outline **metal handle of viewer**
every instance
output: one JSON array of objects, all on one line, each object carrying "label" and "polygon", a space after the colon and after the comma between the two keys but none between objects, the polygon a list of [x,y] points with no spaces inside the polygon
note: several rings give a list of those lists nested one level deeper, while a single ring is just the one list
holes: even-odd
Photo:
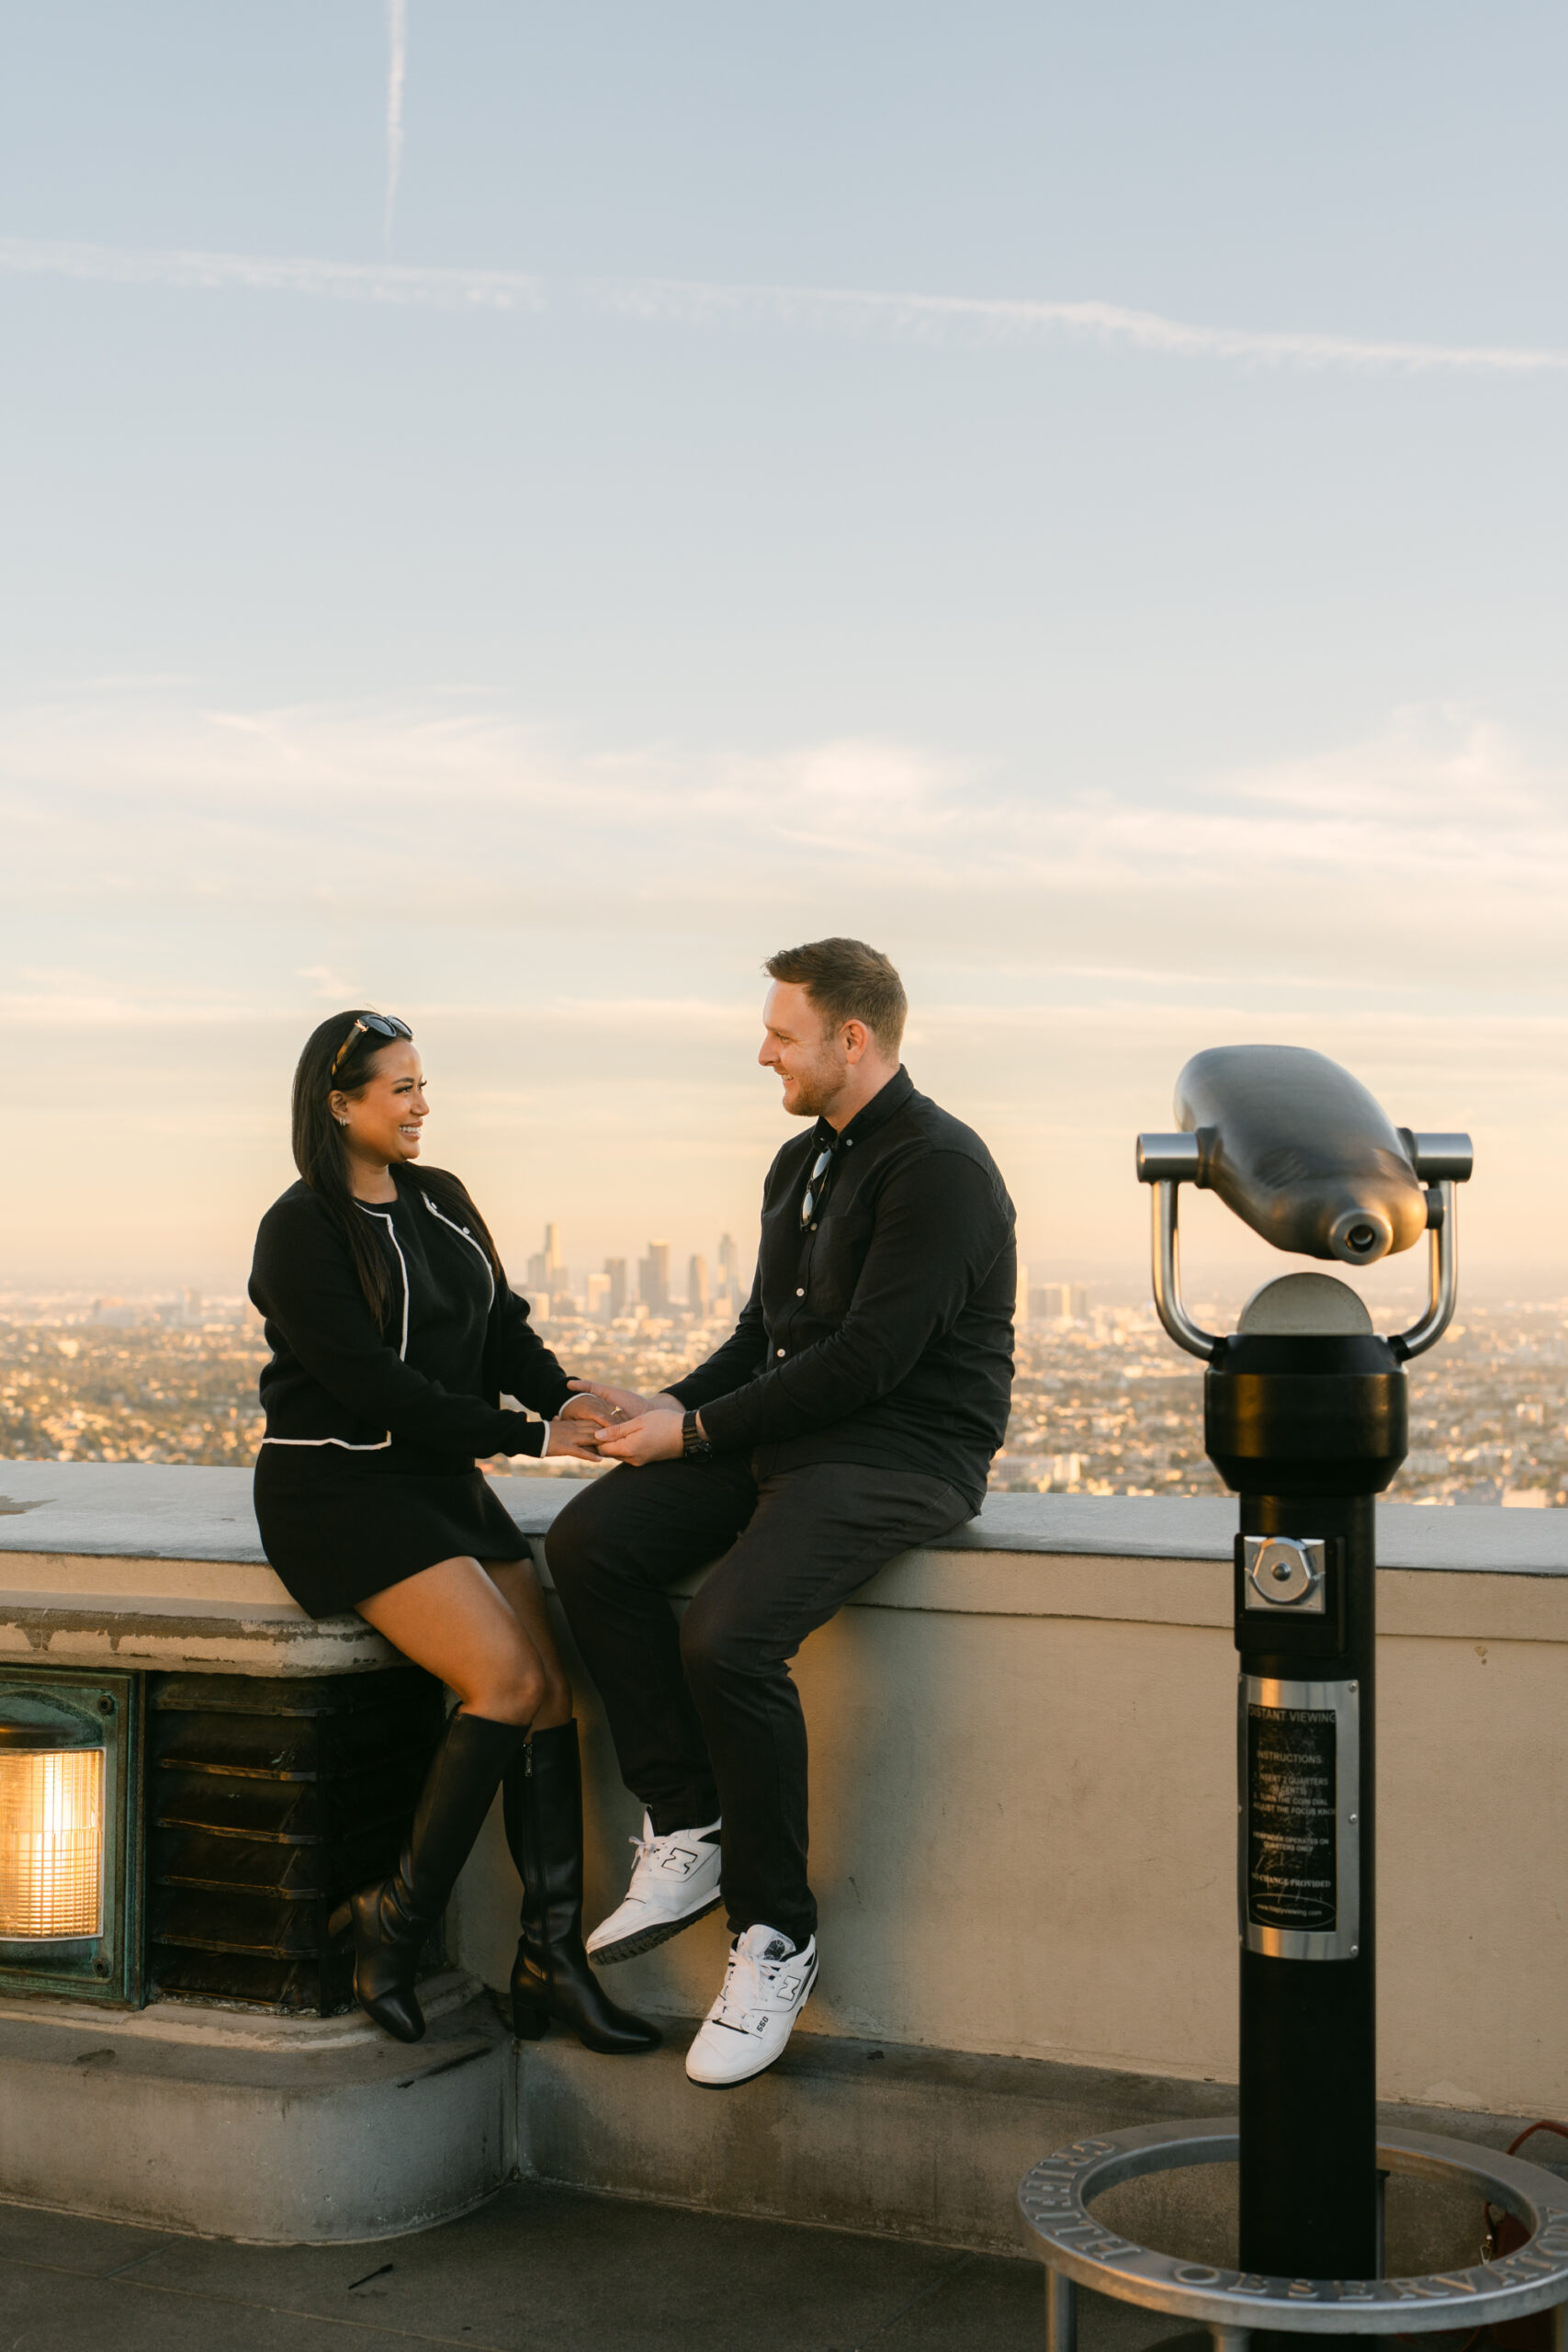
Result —
[{"label": "metal handle of viewer", "polygon": [[[1219,1339],[1202,1330],[1188,1314],[1180,1294],[1178,1208],[1179,1184],[1200,1180],[1202,1147],[1196,1134],[1148,1134],[1137,1136],[1136,1169],[1138,1180],[1151,1186],[1153,1289],[1155,1306],[1162,1326],[1177,1344],[1205,1362],[1213,1359]],[[1415,1325],[1389,1340],[1396,1355],[1404,1362],[1431,1348],[1448,1329],[1457,1304],[1456,1185],[1469,1178],[1474,1161],[1471,1139],[1464,1134],[1418,1134],[1399,1129],[1417,1174],[1428,1186],[1429,1293],[1427,1309]]]},{"label": "metal handle of viewer", "polygon": [[1208,1362],[1220,1343],[1217,1336],[1205,1332],[1189,1317],[1180,1295],[1178,1218],[1179,1182],[1163,1178],[1153,1182],[1153,1293],[1156,1313],[1167,1332],[1181,1348]]},{"label": "metal handle of viewer", "polygon": [[1145,1133],[1137,1136],[1135,1162],[1137,1180],[1145,1183],[1200,1182],[1201,1170],[1201,1146],[1198,1135],[1191,1133],[1157,1134]]},{"label": "metal handle of viewer", "polygon": [[1468,1181],[1473,1170],[1473,1148],[1470,1136],[1461,1133],[1419,1133],[1403,1127],[1398,1131],[1418,1176],[1427,1184]]},{"label": "metal handle of viewer", "polygon": [[1392,1337],[1390,1344],[1401,1360],[1407,1360],[1429,1349],[1442,1336],[1453,1316],[1457,1298],[1457,1184],[1470,1179],[1474,1162],[1471,1136],[1462,1133],[1418,1133],[1404,1128],[1398,1130],[1420,1179],[1428,1186],[1429,1297],[1427,1312],[1407,1331]]},{"label": "metal handle of viewer", "polygon": [[1153,1295],[1156,1312],[1165,1329],[1179,1347],[1205,1361],[1211,1360],[1220,1340],[1198,1327],[1187,1312],[1180,1295],[1178,1214],[1179,1183],[1196,1180],[1201,1170],[1201,1147],[1195,1134],[1163,1135],[1145,1134],[1137,1137],[1136,1166],[1138,1179],[1151,1187]]},{"label": "metal handle of viewer", "polygon": [[1428,1216],[1429,1295],[1427,1312],[1407,1331],[1391,1337],[1390,1346],[1401,1360],[1407,1360],[1429,1349],[1443,1335],[1454,1313],[1457,1298],[1456,1180],[1447,1176],[1432,1187],[1438,1198]]}]

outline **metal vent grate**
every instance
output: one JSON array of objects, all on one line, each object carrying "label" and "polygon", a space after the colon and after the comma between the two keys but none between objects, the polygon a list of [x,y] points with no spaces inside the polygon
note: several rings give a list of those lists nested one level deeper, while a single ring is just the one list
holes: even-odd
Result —
[{"label": "metal vent grate", "polygon": [[[351,2006],[351,1957],[326,1942],[325,1919],[346,1893],[390,1871],[442,1724],[445,1700],[438,1681],[412,1668],[383,1673],[302,1680],[178,1673],[152,1678],[149,1704],[149,1967],[152,1996],[236,2003],[284,2013],[330,2015]],[[439,1965],[438,1939],[433,1939],[424,1963]]]}]

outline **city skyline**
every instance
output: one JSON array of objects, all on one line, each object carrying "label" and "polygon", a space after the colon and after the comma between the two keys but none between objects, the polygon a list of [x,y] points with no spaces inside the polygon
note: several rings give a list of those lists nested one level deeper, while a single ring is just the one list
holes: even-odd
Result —
[{"label": "city skyline", "polygon": [[706,1253],[694,1250],[688,1257],[683,1288],[678,1283],[668,1240],[651,1238],[635,1261],[626,1253],[606,1256],[598,1270],[568,1261],[562,1254],[558,1222],[547,1220],[541,1248],[528,1256],[520,1286],[532,1302],[546,1301],[547,1311],[558,1311],[564,1300],[593,1319],[613,1320],[634,1306],[654,1316],[675,1308],[704,1317],[720,1306],[738,1313],[749,1287],[738,1245],[728,1232],[720,1235],[715,1249],[716,1280],[710,1282]]},{"label": "city skyline", "polygon": [[[264,1429],[254,1382],[266,1350],[255,1317],[228,1314],[226,1302],[191,1302],[165,1317],[46,1311],[12,1315],[0,1298],[0,1450],[7,1458],[250,1464]],[[1151,1309],[1084,1302],[1080,1317],[1043,1317],[1020,1328],[1009,1430],[989,1471],[992,1489],[1084,1493],[1216,1493],[1219,1481],[1202,1452],[1202,1374],[1160,1332]],[[1450,1329],[1445,1347],[1412,1372],[1409,1451],[1390,1499],[1546,1509],[1568,1506],[1568,1302],[1495,1313],[1473,1306]],[[728,1333],[728,1318],[626,1317],[613,1325],[570,1313],[547,1321],[547,1338],[573,1373],[655,1394],[701,1359]],[[504,1476],[593,1476],[572,1460],[491,1464]]]}]

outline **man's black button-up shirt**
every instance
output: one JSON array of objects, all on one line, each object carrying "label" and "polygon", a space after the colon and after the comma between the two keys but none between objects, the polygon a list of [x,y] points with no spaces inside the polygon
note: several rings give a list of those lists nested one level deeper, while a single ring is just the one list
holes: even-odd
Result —
[{"label": "man's black button-up shirt", "polygon": [[[752,1294],[729,1340],[670,1391],[686,1408],[701,1408],[705,1430],[719,1450],[763,1452],[767,1472],[829,1461],[913,1470],[945,1478],[978,1510],[991,1458],[1005,1436],[1010,1393],[1017,1269],[1013,1206],[987,1148],[974,1132],[917,1091],[903,1068],[838,1135],[822,1120],[780,1150],[764,1183],[760,1253]],[[813,1165],[829,1145],[834,1158],[804,1227],[801,1207]]]}]

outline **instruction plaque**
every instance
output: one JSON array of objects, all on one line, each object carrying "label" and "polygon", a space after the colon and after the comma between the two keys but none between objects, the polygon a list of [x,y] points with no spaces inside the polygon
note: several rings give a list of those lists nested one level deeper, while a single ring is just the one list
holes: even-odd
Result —
[{"label": "instruction plaque", "polygon": [[1240,1682],[1239,1770],[1241,1786],[1239,1887],[1242,1934],[1248,1949],[1279,1958],[1328,1960],[1357,1956],[1359,1883],[1359,1687],[1355,1682],[1304,1682],[1244,1675]]}]

